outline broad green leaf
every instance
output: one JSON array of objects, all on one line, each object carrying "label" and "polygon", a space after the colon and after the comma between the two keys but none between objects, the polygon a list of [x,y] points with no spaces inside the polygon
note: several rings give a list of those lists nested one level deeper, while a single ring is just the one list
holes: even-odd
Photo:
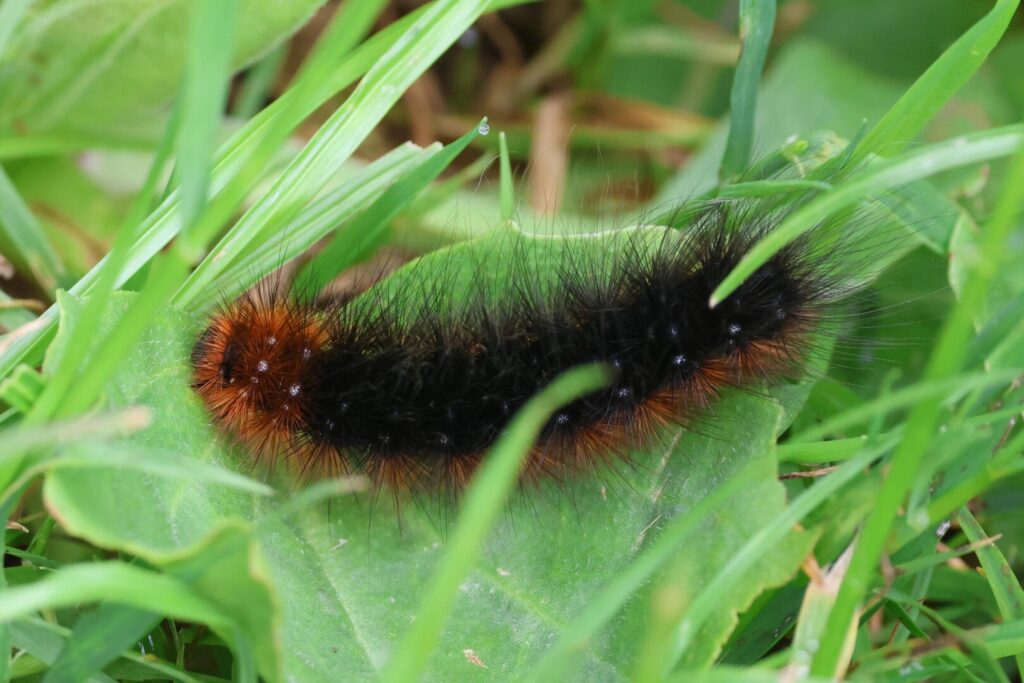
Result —
[{"label": "broad green leaf", "polygon": [[489,452],[487,459],[468,488],[459,506],[458,522],[449,541],[447,550],[426,590],[414,623],[393,655],[383,676],[384,681],[415,680],[422,676],[426,662],[436,646],[442,628],[452,608],[462,583],[479,559],[482,547],[518,481],[523,463],[546,423],[558,408],[590,392],[608,385],[614,377],[610,367],[595,364],[566,370],[522,407]]},{"label": "broad green leaf", "polygon": [[[162,504],[173,508],[174,512],[160,519],[150,519],[138,529],[136,537],[125,537],[125,527],[118,533],[124,543],[170,551],[198,543],[215,525],[181,524],[176,516],[206,515],[210,520],[231,516],[244,519],[251,508],[250,495],[214,485],[196,484],[194,476],[183,479],[160,476],[153,472],[128,474],[120,468],[73,468],[61,473],[59,466],[47,479],[48,496],[56,500],[63,495],[66,483],[84,491],[104,490],[106,502],[124,512],[138,506],[151,505],[166,494]],[[187,316],[163,314],[142,343],[126,352],[117,373],[117,380],[107,387],[107,402],[111,405],[161,407],[152,413],[153,423],[139,440],[146,445],[165,448],[181,457],[189,457],[211,465],[246,472],[210,442],[210,432],[196,429],[162,439],[165,431],[175,424],[195,422],[200,415],[194,402],[186,399],[190,382],[189,370],[184,364],[147,367],[150,358],[166,356],[171,349],[179,351],[188,346],[183,342],[184,328],[194,325]],[[61,332],[50,347],[45,369],[60,358],[73,341],[65,331],[82,312],[82,302],[71,294],[61,297]],[[117,292],[111,297],[109,311],[99,328],[104,335],[113,324],[113,318],[124,311],[134,295]],[[159,546],[153,543],[172,530],[175,540]],[[91,492],[85,502],[96,499]],[[184,494],[178,499],[174,491]],[[130,449],[131,440],[124,443]],[[126,477],[115,476],[118,471]]]},{"label": "broad green leaf", "polygon": [[[529,671],[563,627],[677,515],[695,505],[726,478],[750,464],[750,480],[680,543],[681,561],[693,595],[739,547],[785,506],[784,488],[778,483],[772,445],[780,422],[781,405],[764,395],[733,394],[714,406],[706,433],[680,433],[636,457],[636,465],[581,478],[571,486],[571,495],[555,487],[521,492],[488,540],[480,558],[463,584],[437,650],[428,663],[428,680],[464,679],[476,676],[514,678]],[[446,551],[446,531],[455,513],[435,500],[405,501],[400,528],[388,498],[339,498],[276,521],[269,516],[280,504],[230,489],[118,469],[104,472],[54,470],[44,486],[47,503],[69,531],[105,547],[128,550],[164,567],[174,553],[198,543],[227,516],[255,521],[264,528],[259,543],[278,596],[281,618],[281,648],[286,676],[306,680],[370,677],[386,663],[420,604],[422,586]],[[169,449],[211,463],[252,471],[247,458],[218,439],[189,383],[188,352],[202,322],[168,310],[136,348],[127,352],[107,395],[113,405],[148,405],[154,412],[154,426],[134,438],[143,457],[154,449]],[[483,262],[498,263],[511,238],[528,242],[539,273],[570,246],[567,240],[496,232],[492,237],[432,255],[391,279],[376,294],[396,297],[402,282],[428,277],[429,269],[446,267],[453,291],[470,292],[481,284],[468,276]],[[629,676],[635,644],[650,616],[650,592],[646,589],[594,640],[578,661],[579,674],[615,679]],[[743,608],[758,591],[785,580],[803,558],[782,545],[763,559],[777,569],[760,575],[756,570],[742,595],[703,631],[694,651],[702,662],[712,658],[732,628],[730,613]],[[574,254],[608,254],[621,235],[575,238]],[[133,295],[121,294],[113,298],[112,318],[124,310]],[[69,297],[64,316],[76,316],[81,305]],[[662,229],[646,228],[652,245],[665,236]],[[60,335],[51,352],[59,356],[68,341]],[[239,596],[223,595],[220,600],[234,604]],[[415,288],[405,292],[415,302]]]},{"label": "broad green leaf", "polygon": [[[248,650],[263,677],[272,681],[284,680],[280,603],[289,596],[276,593],[262,549],[247,525],[228,523],[218,527],[203,543],[187,551],[160,560],[166,572],[186,582],[194,592],[215,604],[232,620],[237,630],[234,638],[225,638],[234,643],[236,660],[244,659]],[[247,643],[245,649],[238,645],[242,638]]]},{"label": "broad green leaf", "polygon": [[[16,126],[20,132],[60,131],[67,133],[100,134],[125,139],[151,136],[154,123],[161,125],[166,105],[178,88],[184,73],[186,57],[180,38],[185,35],[192,3],[187,0],[105,0],[72,3],[46,0],[34,3],[34,10],[12,39],[8,47],[18,68],[0,91],[1,130]],[[249,63],[304,23],[323,0],[293,0],[289,2],[269,2],[265,0],[242,0],[239,10],[233,64],[237,68]]]}]

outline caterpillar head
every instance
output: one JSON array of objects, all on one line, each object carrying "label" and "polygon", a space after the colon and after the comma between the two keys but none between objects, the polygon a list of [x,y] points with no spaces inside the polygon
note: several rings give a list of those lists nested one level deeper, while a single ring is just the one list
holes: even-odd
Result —
[{"label": "caterpillar head", "polygon": [[256,297],[244,297],[212,318],[192,349],[193,386],[208,408],[229,430],[247,442],[260,446],[273,445],[302,423],[305,396],[316,377],[313,367],[317,351],[325,344],[327,335],[319,321],[307,307],[288,301],[267,300]]}]

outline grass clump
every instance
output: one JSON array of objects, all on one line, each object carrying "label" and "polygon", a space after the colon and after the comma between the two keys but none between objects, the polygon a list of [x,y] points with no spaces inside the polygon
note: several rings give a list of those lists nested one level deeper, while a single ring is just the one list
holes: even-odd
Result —
[{"label": "grass clump", "polygon": [[[97,22],[78,8],[9,0],[0,6],[0,323],[0,505],[8,522],[0,587],[0,674],[15,680],[465,680],[832,680],[1017,680],[1024,672],[1021,387],[1024,284],[1016,269],[1024,227],[1024,103],[1013,86],[1023,38],[1011,22],[1018,2],[998,0],[988,8],[941,0],[943,22],[924,21],[918,4],[882,9],[882,3],[810,3],[807,17],[757,1],[652,5],[611,1],[556,10],[544,3],[435,0],[403,16],[384,2],[294,3],[202,1],[169,8],[100,1]],[[810,379],[765,395],[729,394],[715,412],[716,434],[682,433],[660,469],[631,472],[621,491],[581,484],[570,507],[512,494],[516,464],[550,411],[604,379],[600,368],[582,369],[560,380],[523,410],[457,510],[406,509],[399,526],[386,508],[369,510],[357,480],[322,483],[297,493],[284,480],[258,481],[216,435],[189,387],[188,353],[204,312],[323,242],[304,273],[323,284],[361,262],[421,253],[517,223],[546,232],[631,223],[691,197],[752,197],[781,204],[810,196],[718,286],[711,303],[722,301],[769,256],[823,219],[882,196],[917,248],[890,263],[868,295],[877,317],[852,318],[851,341]],[[752,164],[797,169],[793,178],[748,181]],[[827,176],[832,159],[852,162],[847,176]]]}]

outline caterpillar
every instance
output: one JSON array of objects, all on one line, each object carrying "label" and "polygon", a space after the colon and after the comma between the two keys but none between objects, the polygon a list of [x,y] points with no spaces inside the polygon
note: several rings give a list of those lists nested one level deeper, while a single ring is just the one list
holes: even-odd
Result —
[{"label": "caterpillar", "polygon": [[[709,306],[710,293],[751,247],[793,209],[765,209],[759,202],[711,201],[692,212],[680,229],[649,226],[558,241],[530,238],[514,230],[467,265],[432,268],[429,255],[357,298],[309,297],[270,285],[258,286],[215,312],[193,348],[194,387],[218,424],[262,461],[288,460],[303,474],[354,472],[366,474],[375,490],[459,493],[519,407],[563,370],[585,363],[602,362],[614,369],[614,379],[606,388],[581,397],[553,415],[524,463],[523,481],[567,481],[579,473],[629,458],[673,425],[691,429],[726,388],[759,386],[799,378],[816,336],[824,333],[832,307],[858,286],[849,276],[853,241],[825,225],[777,252],[718,307]],[[457,298],[460,277],[471,293]]]}]

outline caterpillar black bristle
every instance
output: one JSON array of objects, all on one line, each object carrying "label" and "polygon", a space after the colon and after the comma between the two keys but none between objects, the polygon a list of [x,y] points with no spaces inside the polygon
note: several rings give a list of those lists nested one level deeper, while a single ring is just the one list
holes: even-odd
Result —
[{"label": "caterpillar black bristle", "polygon": [[523,481],[562,480],[644,448],[668,425],[692,426],[725,388],[768,384],[799,378],[810,350],[810,336],[821,328],[831,305],[848,292],[824,248],[807,236],[777,253],[715,309],[707,305],[712,291],[756,241],[779,222],[779,214],[742,213],[732,202],[709,203],[683,230],[665,230],[652,248],[639,230],[597,261],[566,252],[544,274],[524,263],[512,269],[515,279],[498,294],[452,299],[446,278],[419,280],[416,312],[401,310],[386,296],[348,302],[291,297],[274,287],[258,287],[216,312],[193,348],[194,386],[218,422],[262,460],[289,459],[302,474],[357,472],[367,475],[376,489],[419,492],[461,490],[516,411],[543,386],[570,367],[602,360],[616,369],[613,384],[565,406],[550,419],[524,465]]}]

